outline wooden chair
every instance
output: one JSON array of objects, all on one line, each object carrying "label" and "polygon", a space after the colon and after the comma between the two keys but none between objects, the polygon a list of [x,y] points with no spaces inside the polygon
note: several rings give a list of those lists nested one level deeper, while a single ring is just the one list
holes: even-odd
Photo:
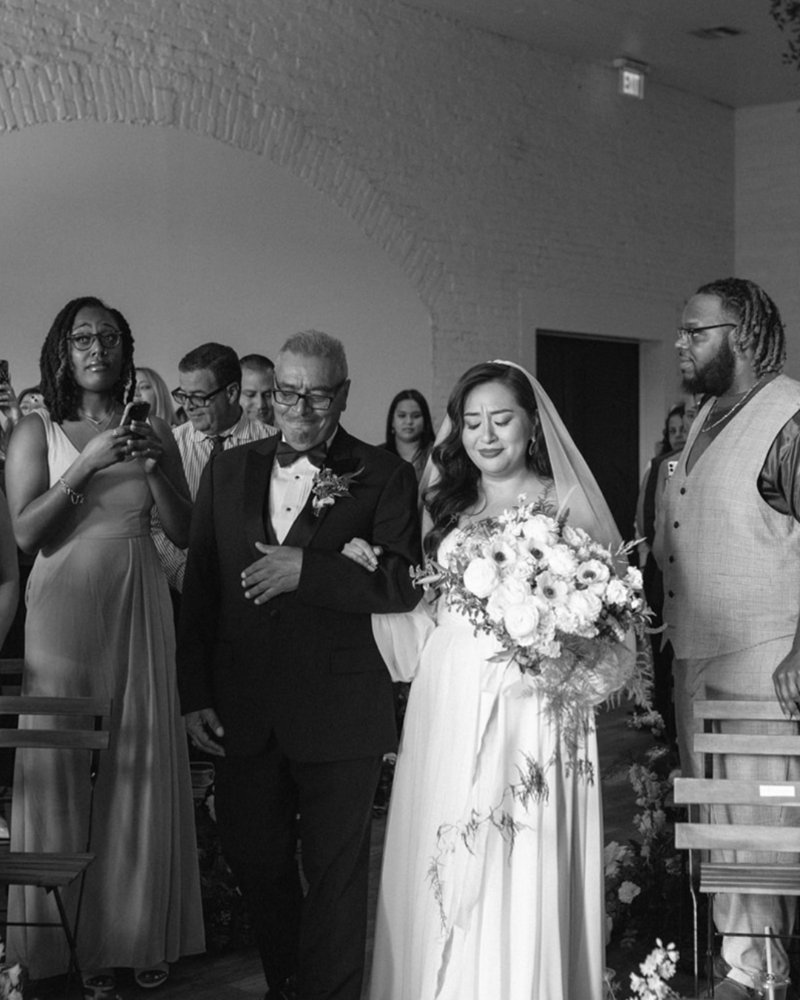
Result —
[{"label": "wooden chair", "polygon": [[[700,778],[676,778],[674,788],[674,802],[688,807],[688,821],[675,823],[676,848],[688,850],[693,912],[695,994],[699,996],[697,904],[699,892],[709,895],[707,930],[707,972],[709,984],[713,984],[713,949],[714,933],[712,895],[724,893],[800,896],[800,863],[766,863],[712,860],[709,852],[718,850],[800,854],[800,827],[750,825],[717,821],[720,815],[711,818],[712,806],[751,806],[779,808],[800,806],[800,782],[771,782],[710,777]],[[722,733],[714,730],[720,721],[787,721],[777,702],[699,701],[694,704],[694,718],[704,720],[704,732],[695,735],[694,749],[704,755],[705,774],[710,774],[711,755],[800,756],[800,732],[784,735],[758,735]]]},{"label": "wooden chair", "polygon": [[[17,695],[21,693],[21,686],[24,663],[23,659],[0,658],[0,695]],[[0,806],[7,817],[8,808],[12,797],[11,786],[14,764],[14,748],[8,748],[0,751]],[[14,715],[0,717],[0,727],[7,728],[15,728],[17,723]]]},{"label": "wooden chair", "polygon": [[[88,771],[90,790],[87,840],[84,851],[58,852],[0,852],[0,884],[39,887],[52,894],[59,914],[60,922],[40,923],[13,922],[13,926],[61,926],[65,935],[70,953],[70,964],[67,976],[67,992],[74,973],[81,985],[81,975],[77,957],[76,944],[85,872],[96,856],[90,852],[92,829],[94,791],[101,750],[108,749],[109,733],[104,725],[111,712],[111,703],[109,699],[0,696],[0,716],[10,715],[67,720],[76,728],[50,728],[0,729],[0,747],[89,750]],[[60,891],[77,880],[81,881],[75,916],[71,925]]]}]

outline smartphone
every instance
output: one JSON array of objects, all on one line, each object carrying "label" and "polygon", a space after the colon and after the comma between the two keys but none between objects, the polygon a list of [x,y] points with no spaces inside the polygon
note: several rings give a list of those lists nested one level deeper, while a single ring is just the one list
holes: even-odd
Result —
[{"label": "smartphone", "polygon": [[121,420],[120,426],[125,426],[131,423],[131,421],[145,421],[149,414],[150,410],[150,404],[145,401],[133,401],[126,404]]},{"label": "smartphone", "polygon": [[4,359],[0,359],[0,383],[8,384],[10,382],[9,369],[9,365],[8,361]]}]

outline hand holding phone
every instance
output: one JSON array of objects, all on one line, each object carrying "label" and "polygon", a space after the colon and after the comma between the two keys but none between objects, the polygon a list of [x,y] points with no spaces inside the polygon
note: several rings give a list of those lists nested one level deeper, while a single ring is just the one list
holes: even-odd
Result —
[{"label": "hand holding phone", "polygon": [[126,405],[121,419],[120,426],[127,426],[133,421],[137,421],[144,422],[148,417],[150,410],[150,404],[145,401],[142,400],[130,402]]}]

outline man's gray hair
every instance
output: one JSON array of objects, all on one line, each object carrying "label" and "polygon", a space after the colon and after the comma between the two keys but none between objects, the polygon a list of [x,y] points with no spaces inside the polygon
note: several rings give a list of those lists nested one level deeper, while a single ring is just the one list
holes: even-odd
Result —
[{"label": "man's gray hair", "polygon": [[333,362],[336,382],[343,383],[348,377],[348,366],[344,347],[338,339],[323,332],[312,330],[308,330],[293,334],[285,342],[278,353],[278,360],[284,353],[291,353],[309,357],[327,358]]}]

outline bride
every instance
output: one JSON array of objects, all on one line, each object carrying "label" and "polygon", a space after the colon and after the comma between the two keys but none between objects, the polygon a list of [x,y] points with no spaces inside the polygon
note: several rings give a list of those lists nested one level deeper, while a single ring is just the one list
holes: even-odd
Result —
[{"label": "bride", "polygon": [[[570,767],[565,755],[553,757],[562,745],[558,721],[543,711],[543,695],[516,664],[492,660],[501,648],[493,636],[475,631],[466,617],[440,600],[426,636],[417,622],[404,633],[396,615],[376,619],[376,632],[391,661],[414,660],[418,665],[408,705],[391,800],[378,908],[369,1000],[601,1000],[604,965],[604,918],[601,810],[594,729],[590,725],[581,752],[589,768]],[[541,498],[554,513],[562,503],[569,508],[569,522],[615,552],[620,540],[616,527],[592,475],[543,390],[526,371],[506,361],[476,365],[459,380],[451,396],[433,457],[435,469],[423,498],[430,522],[425,550],[440,562],[471,526],[497,518],[504,511]],[[523,803],[509,793],[532,759],[546,765],[544,792]],[[355,538],[344,551],[370,569],[378,555]],[[388,649],[390,631],[395,629],[395,650]],[[408,649],[410,635],[416,635],[417,649]]]}]

